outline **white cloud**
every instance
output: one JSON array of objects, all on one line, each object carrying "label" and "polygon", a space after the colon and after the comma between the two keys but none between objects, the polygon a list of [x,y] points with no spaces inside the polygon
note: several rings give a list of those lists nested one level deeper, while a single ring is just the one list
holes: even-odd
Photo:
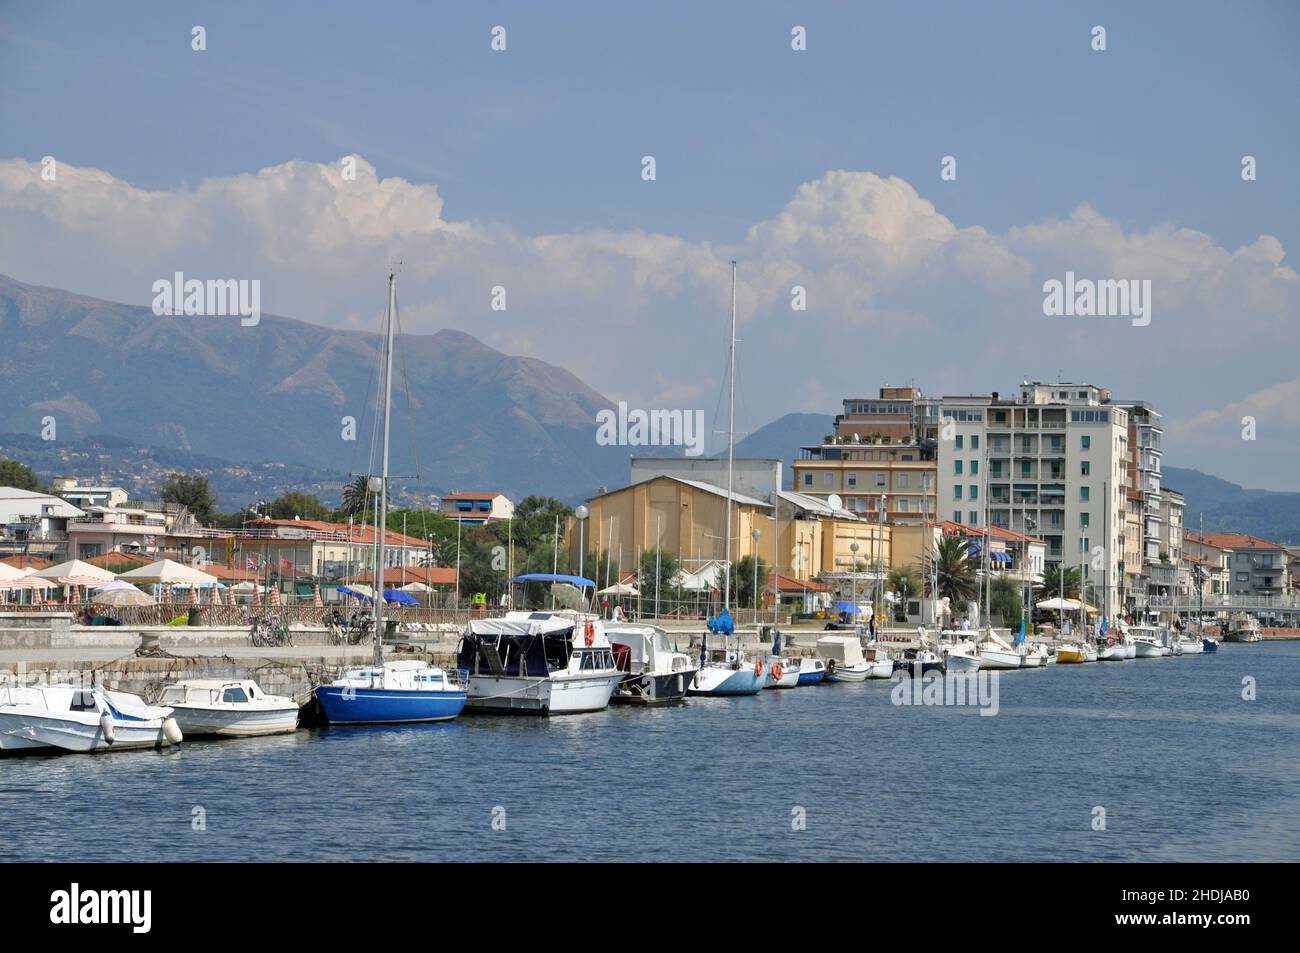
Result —
[{"label": "white cloud", "polygon": [[[17,279],[147,305],[153,280],[180,270],[193,277],[261,278],[263,310],[337,327],[372,327],[383,307],[383,271],[394,258],[403,261],[400,294],[407,331],[458,327],[505,351],[529,354],[565,366],[605,393],[647,405],[712,402],[725,349],[730,258],[740,260],[741,381],[751,429],[789,409],[836,411],[837,395],[869,393],[881,383],[914,380],[930,391],[1011,389],[1023,376],[1088,378],[1123,395],[1152,399],[1171,416],[1193,419],[1201,407],[1230,407],[1293,384],[1300,285],[1279,240],[1267,234],[1232,250],[1202,232],[1164,223],[1131,230],[1087,204],[1063,218],[1026,223],[996,234],[978,226],[958,227],[905,180],[837,170],[805,183],[732,246],[637,230],[525,235],[508,224],[449,219],[437,186],[378,176],[372,164],[358,158],[355,181],[344,180],[340,164],[298,161],[164,191],[143,191],[103,171],[60,165],[57,183],[42,182],[39,163],[0,160],[0,270]],[[1084,277],[1151,278],[1154,314],[1150,327],[1134,328],[1124,318],[1044,318],[1041,285],[1069,269]],[[1300,420],[1274,406],[1278,430],[1300,440]],[[507,287],[508,310],[491,311],[489,294],[496,284]],[[791,311],[790,288],[807,288],[808,311]],[[1211,459],[1169,460],[1215,468]]]}]

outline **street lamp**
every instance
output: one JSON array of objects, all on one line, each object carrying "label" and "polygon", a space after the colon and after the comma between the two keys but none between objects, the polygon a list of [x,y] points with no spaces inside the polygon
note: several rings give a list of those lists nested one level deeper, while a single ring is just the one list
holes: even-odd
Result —
[{"label": "street lamp", "polygon": [[758,571],[758,542],[762,535],[762,531],[756,528],[752,530],[751,536],[753,540],[752,554],[753,566],[753,586],[754,608],[754,619],[756,625],[758,621],[759,603],[758,581],[757,583]]},{"label": "street lamp", "polygon": [[849,547],[852,554],[851,577],[853,617],[853,621],[855,626],[855,632],[858,619],[858,605],[856,600],[857,554],[859,551],[859,544],[855,541]]},{"label": "street lamp", "polygon": [[589,515],[589,508],[585,505],[579,505],[575,510],[575,516],[579,520],[580,528],[579,578],[583,576],[584,563],[585,557],[585,523]]}]

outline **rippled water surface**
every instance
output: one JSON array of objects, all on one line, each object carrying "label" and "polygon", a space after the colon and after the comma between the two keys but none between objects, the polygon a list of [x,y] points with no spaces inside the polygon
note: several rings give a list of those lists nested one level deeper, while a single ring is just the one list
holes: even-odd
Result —
[{"label": "rippled water surface", "polygon": [[[1300,860],[1300,642],[1222,646],[1218,655],[1071,666],[1001,673],[996,717],[979,716],[975,708],[895,707],[888,682],[810,687],[740,699],[693,699],[677,709],[612,708],[604,713],[551,719],[468,716],[446,725],[311,730],[264,740],[187,743],[175,751],[0,759],[0,859],[48,860],[737,860]],[[1256,682],[1257,701],[1243,701],[1243,677]],[[1105,809],[1106,831],[1092,829],[1097,806]],[[192,829],[200,812],[207,830]]]}]

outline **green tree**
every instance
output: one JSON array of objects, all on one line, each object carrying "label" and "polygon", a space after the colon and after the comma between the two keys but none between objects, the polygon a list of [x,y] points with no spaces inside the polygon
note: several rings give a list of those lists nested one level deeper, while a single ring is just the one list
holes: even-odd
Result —
[{"label": "green tree", "polygon": [[[755,557],[747,555],[733,562],[731,568],[731,599],[733,607],[744,608],[755,608],[754,589]],[[766,589],[769,577],[767,565],[760,555],[757,559],[758,590],[760,594]]]},{"label": "green tree", "polygon": [[0,486],[7,486],[30,491],[39,492],[44,490],[33,470],[24,464],[13,460],[0,460]]},{"label": "green tree", "polygon": [[163,483],[160,495],[161,501],[184,505],[199,523],[206,525],[211,523],[216,503],[216,494],[212,491],[208,478],[203,476],[182,474],[173,472],[166,477]]},{"label": "green tree", "polygon": [[638,587],[641,591],[643,604],[648,607],[647,611],[653,611],[657,583],[661,610],[665,609],[670,601],[676,601],[674,582],[680,568],[676,555],[668,551],[660,551],[656,575],[656,551],[650,550],[643,553],[641,562]]},{"label": "green tree", "polygon": [[[1041,593],[1045,599],[1056,598],[1062,596],[1062,568],[1059,563],[1047,566],[1042,575],[1042,581],[1040,585]],[[1081,574],[1078,567],[1066,566],[1064,570],[1064,597],[1068,599],[1078,599],[1081,587]]]},{"label": "green tree", "polygon": [[1015,578],[1000,574],[990,582],[989,613],[1000,617],[1005,625],[1014,628],[1019,626],[1023,613],[1023,595],[1019,583]]},{"label": "green tree", "polygon": [[281,495],[269,505],[269,516],[274,519],[289,520],[299,517],[305,520],[327,520],[331,514],[316,495],[295,491]]},{"label": "green tree", "polygon": [[974,597],[977,591],[977,562],[970,556],[967,538],[960,536],[943,536],[936,543],[933,557],[936,570],[938,586],[938,598],[949,598],[954,608]]},{"label": "green tree", "polygon": [[887,592],[895,594],[897,598],[896,607],[894,613],[896,621],[906,621],[906,604],[908,599],[921,596],[925,585],[911,567],[902,566],[889,572],[886,583]]},{"label": "green tree", "polygon": [[357,516],[368,509],[369,496],[368,483],[369,475],[357,475],[343,487],[341,511],[345,520],[349,516]]}]

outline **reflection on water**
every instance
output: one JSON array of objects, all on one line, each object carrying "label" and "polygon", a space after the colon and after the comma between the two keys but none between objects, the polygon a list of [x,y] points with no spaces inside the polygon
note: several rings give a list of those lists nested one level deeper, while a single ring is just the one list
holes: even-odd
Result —
[{"label": "reflection on water", "polygon": [[[677,709],[612,708],[604,713],[552,719],[470,716],[442,725],[322,729],[260,739],[187,743],[175,751],[0,760],[0,859],[167,860],[349,860],[544,859],[1215,860],[1300,859],[1293,821],[1300,801],[1300,642],[1222,647],[1218,655],[1059,667],[1001,674],[997,717],[976,717],[976,708],[893,707],[888,682],[816,686],[740,699],[692,699]],[[1257,679],[1257,701],[1241,700],[1243,675]],[[1091,829],[1095,806],[1106,807],[1107,830]],[[795,816],[806,818],[806,830],[791,829]]]}]

